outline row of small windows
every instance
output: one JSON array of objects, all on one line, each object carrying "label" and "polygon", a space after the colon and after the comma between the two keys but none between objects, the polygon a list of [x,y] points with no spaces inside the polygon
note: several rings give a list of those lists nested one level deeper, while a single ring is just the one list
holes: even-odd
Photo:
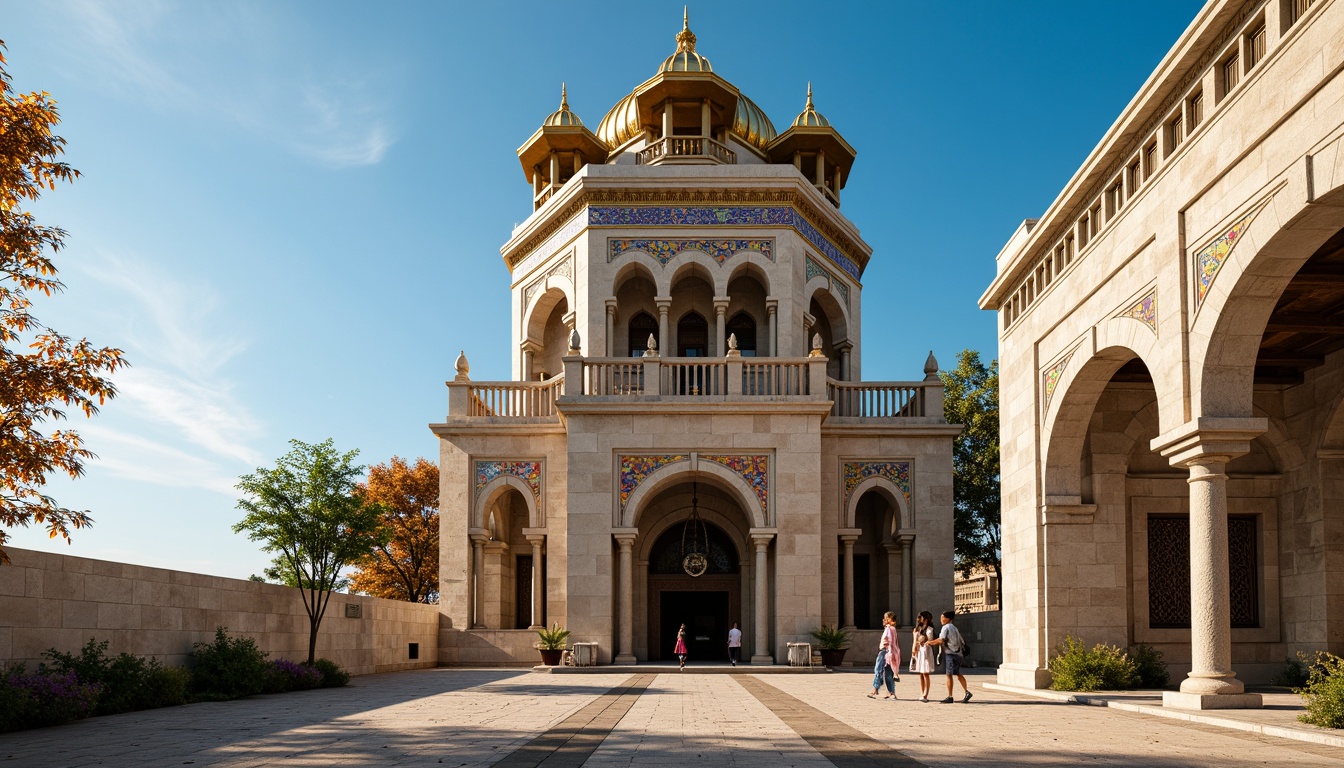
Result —
[{"label": "row of small windows", "polygon": [[[1101,194],[1056,245],[1025,278],[1001,311],[1004,329],[1014,323],[1046,288],[1074,262],[1076,249],[1079,253],[1096,239],[1104,225],[1110,223],[1138,193],[1160,168],[1205,121],[1204,81],[1208,78],[1201,77],[1168,118],[1162,124],[1162,128],[1148,138]],[[1221,104],[1266,56],[1266,20],[1263,13],[1244,26],[1213,69],[1213,85],[1216,95],[1215,106]],[[1280,17],[1284,32],[1300,19],[1318,0],[1280,0]]]}]

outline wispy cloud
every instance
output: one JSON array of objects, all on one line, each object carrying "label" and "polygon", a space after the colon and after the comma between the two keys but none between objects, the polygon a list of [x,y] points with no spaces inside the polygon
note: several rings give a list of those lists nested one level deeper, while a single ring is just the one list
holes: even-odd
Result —
[{"label": "wispy cloud", "polygon": [[[69,47],[89,76],[103,79],[111,89],[159,109],[193,113],[229,123],[260,139],[277,142],[288,151],[332,170],[380,163],[396,139],[371,83],[342,77],[339,73],[280,66],[274,61],[247,60],[249,53],[266,47],[241,44],[268,27],[265,20],[266,7],[228,8],[202,4],[183,5],[155,0],[126,0],[113,4],[87,0],[70,0],[62,5],[75,43]],[[192,21],[182,18],[188,8]]]}]

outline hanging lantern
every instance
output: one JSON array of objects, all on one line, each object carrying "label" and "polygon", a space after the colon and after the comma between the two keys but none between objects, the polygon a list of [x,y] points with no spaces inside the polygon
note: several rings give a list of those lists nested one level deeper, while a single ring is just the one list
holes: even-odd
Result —
[{"label": "hanging lantern", "polygon": [[693,481],[692,507],[690,516],[683,525],[682,538],[682,566],[684,571],[693,578],[704,574],[708,567],[708,550],[707,531],[698,514],[698,496],[696,483]]}]

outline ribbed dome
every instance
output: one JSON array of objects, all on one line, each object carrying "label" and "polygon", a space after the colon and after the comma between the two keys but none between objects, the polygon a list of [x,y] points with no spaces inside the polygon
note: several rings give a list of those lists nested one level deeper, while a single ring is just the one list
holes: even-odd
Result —
[{"label": "ribbed dome", "polygon": [[793,121],[793,126],[804,127],[831,127],[829,122],[825,117],[815,110],[812,98],[812,89],[809,81],[805,110]]},{"label": "ribbed dome", "polygon": [[688,13],[684,8],[683,30],[677,34],[676,39],[678,46],[676,52],[667,58],[660,68],[659,72],[712,72],[710,61],[695,51],[696,37],[689,29],[688,20]]},{"label": "ribbed dome", "polygon": [[777,135],[776,129],[766,114],[752,101],[744,94],[739,93],[735,116],[731,131],[747,143],[759,149],[764,149]]},{"label": "ribbed dome", "polygon": [[604,117],[598,127],[596,135],[609,149],[614,149],[640,133],[642,129],[640,122],[636,94],[632,92],[615,105]]},{"label": "ribbed dome", "polygon": [[571,111],[567,102],[567,91],[564,83],[562,83],[562,97],[560,108],[547,117],[543,124],[545,126],[569,126],[578,127],[582,126],[582,122],[579,117],[575,113]]}]

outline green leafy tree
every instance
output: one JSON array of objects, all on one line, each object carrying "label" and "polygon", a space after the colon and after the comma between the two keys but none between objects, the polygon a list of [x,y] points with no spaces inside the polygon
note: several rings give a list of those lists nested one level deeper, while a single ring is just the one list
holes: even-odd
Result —
[{"label": "green leafy tree", "polygon": [[999,378],[997,360],[985,365],[976,351],[964,350],[958,355],[956,369],[940,373],[945,389],[944,412],[948,422],[963,424],[963,431],[954,439],[954,546],[957,569],[965,575],[978,566],[993,571],[998,581],[1001,600],[1001,517],[999,405]]},{"label": "green leafy tree", "polygon": [[267,570],[268,577],[299,588],[310,622],[308,664],[315,663],[317,633],[333,591],[345,587],[341,569],[367,553],[370,538],[375,537],[381,519],[378,507],[365,504],[357,487],[363,467],[353,463],[358,451],[339,453],[330,439],[315,445],[291,439],[291,450],[279,459],[274,468],[262,468],[242,477],[236,487],[245,495],[236,505],[247,514],[233,529],[237,533],[246,532],[251,540],[263,543],[263,550],[275,554],[274,566]]},{"label": "green leafy tree", "polygon": [[88,513],[64,508],[43,490],[51,473],[62,472],[75,479],[84,473],[84,461],[93,457],[75,430],[48,430],[47,423],[65,418],[64,408],[76,408],[91,417],[117,390],[105,376],[126,364],[119,349],[94,347],[86,338],[76,342],[42,324],[31,313],[33,294],[49,295],[63,289],[51,258],[64,245],[65,230],[40,224],[24,207],[36,201],[44,190],[54,190],[57,182],[72,182],[80,173],[60,160],[66,141],[51,131],[60,120],[55,101],[46,92],[13,93],[4,55],[0,53],[0,565],[10,562],[4,550],[8,529],[35,523],[46,526],[51,537],[70,538],[70,530],[91,525]]}]

